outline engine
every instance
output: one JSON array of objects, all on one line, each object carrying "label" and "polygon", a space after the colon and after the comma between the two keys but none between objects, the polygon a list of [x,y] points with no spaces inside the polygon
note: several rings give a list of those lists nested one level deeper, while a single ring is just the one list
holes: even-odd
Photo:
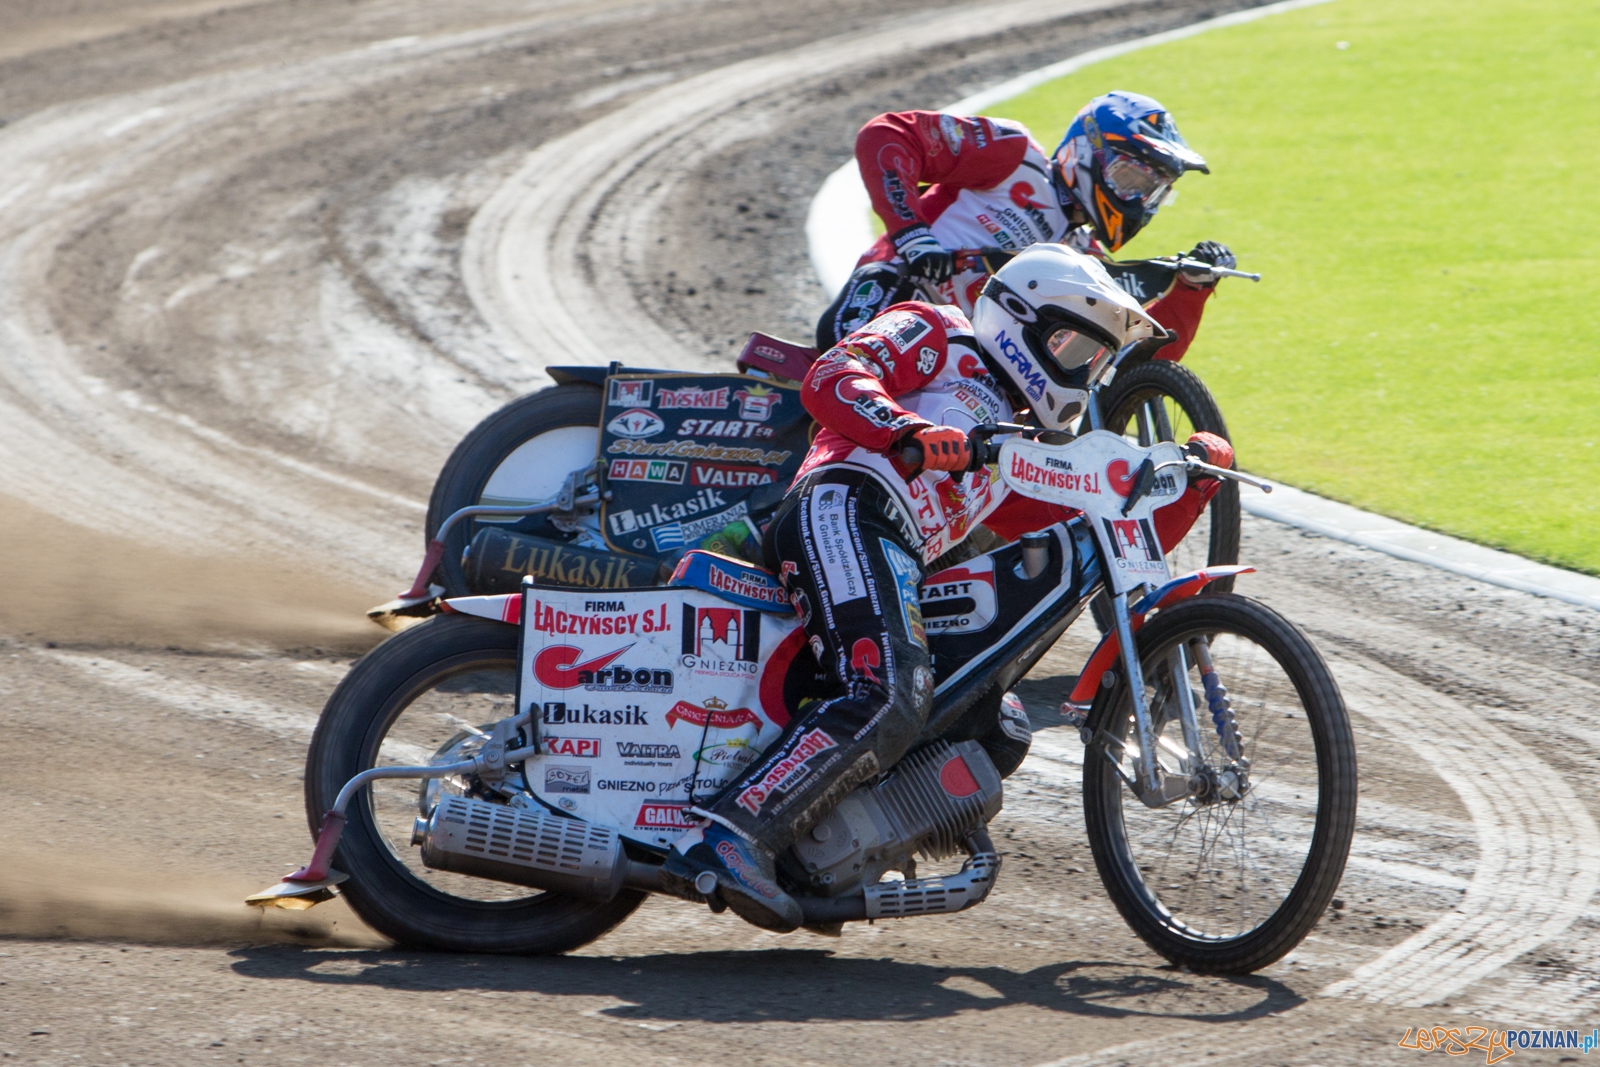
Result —
[{"label": "engine", "polygon": [[1001,777],[982,747],[972,740],[953,744],[941,741],[906,757],[879,785],[854,791],[794,846],[786,864],[792,877],[822,896],[838,896],[877,882],[887,870],[913,871],[915,856],[936,860],[955,853],[968,835],[984,826],[1001,810],[1003,795]]}]

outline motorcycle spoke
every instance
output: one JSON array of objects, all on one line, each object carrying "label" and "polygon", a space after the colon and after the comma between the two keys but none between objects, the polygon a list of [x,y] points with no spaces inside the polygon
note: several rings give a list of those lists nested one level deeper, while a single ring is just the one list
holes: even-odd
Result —
[{"label": "motorcycle spoke", "polygon": [[[1314,753],[1304,714],[1290,684],[1264,650],[1232,635],[1219,635],[1213,649],[1219,676],[1229,691],[1244,756],[1251,761],[1249,791],[1238,801],[1191,799],[1150,810],[1127,795],[1123,810],[1135,861],[1148,889],[1171,919],[1193,936],[1224,939],[1245,933],[1272,915],[1292,889],[1310,844],[1316,812]],[[1159,724],[1158,752],[1186,751],[1175,706],[1178,685],[1188,684],[1197,697],[1204,760],[1214,769],[1226,769],[1228,762],[1205,702],[1198,667],[1190,662],[1186,678],[1180,679],[1169,655],[1147,668],[1147,687],[1152,697],[1152,719]]]}]

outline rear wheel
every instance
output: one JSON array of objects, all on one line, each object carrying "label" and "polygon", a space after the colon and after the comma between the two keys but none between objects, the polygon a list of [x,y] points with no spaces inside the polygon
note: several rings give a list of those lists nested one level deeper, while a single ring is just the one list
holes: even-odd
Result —
[{"label": "rear wheel", "polygon": [[[1084,805],[1089,838],[1100,877],[1125,920],[1150,947],[1175,964],[1213,973],[1251,973],[1283,957],[1307,935],[1328,905],[1341,879],[1354,830],[1358,778],[1353,739],[1342,698],[1321,656],[1296,627],[1257,601],[1228,594],[1190,599],[1157,614],[1137,637],[1160,760],[1170,774],[1190,774],[1201,769],[1181,766],[1187,751],[1177,710],[1183,685],[1194,698],[1206,767],[1218,772],[1208,796],[1145,808],[1117,771],[1134,777],[1138,739],[1126,678],[1100,693],[1089,717],[1092,738],[1084,755]],[[1234,715],[1240,760],[1230,759],[1209,709],[1195,644],[1205,643]],[[1245,770],[1230,786],[1220,772]]]},{"label": "rear wheel", "polygon": [[[521,397],[487,417],[463,438],[442,468],[431,495],[425,530],[428,541],[450,514],[462,508],[480,504],[532,504],[555,497],[572,471],[594,463],[598,455],[603,394],[598,387],[581,383],[567,383]],[[447,597],[470,593],[461,564],[462,553],[481,523],[468,519],[451,530],[435,580],[445,587]],[[538,535],[565,541],[571,534],[534,519],[518,527]]]},{"label": "rear wheel", "polygon": [[[389,639],[358,662],[329,698],[311,743],[305,775],[306,812],[314,833],[344,783],[361,771],[379,765],[414,765],[470,758],[484,726],[514,714],[518,628],[468,616],[436,616]],[[356,913],[375,929],[403,946],[448,951],[532,954],[562,953],[590,942],[625,920],[645,897],[628,889],[604,903],[426,868],[411,841],[412,825],[422,806],[422,794],[415,780],[388,780],[375,783],[352,800],[334,866],[351,876],[340,889]],[[464,792],[468,782],[442,778],[424,789]]]}]

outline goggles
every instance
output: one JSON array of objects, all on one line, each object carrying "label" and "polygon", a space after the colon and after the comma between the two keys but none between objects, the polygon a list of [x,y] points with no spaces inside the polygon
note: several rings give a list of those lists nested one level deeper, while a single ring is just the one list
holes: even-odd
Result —
[{"label": "goggles", "polygon": [[1112,353],[1100,339],[1069,326],[1062,326],[1050,332],[1045,340],[1045,347],[1060,368],[1069,371],[1089,365],[1091,381],[1099,369],[1098,364],[1104,362]]},{"label": "goggles", "polygon": [[1124,201],[1137,200],[1152,208],[1157,208],[1164,202],[1173,183],[1168,176],[1149,167],[1131,156],[1120,153],[1113,153],[1102,169],[1105,182],[1119,199]]}]

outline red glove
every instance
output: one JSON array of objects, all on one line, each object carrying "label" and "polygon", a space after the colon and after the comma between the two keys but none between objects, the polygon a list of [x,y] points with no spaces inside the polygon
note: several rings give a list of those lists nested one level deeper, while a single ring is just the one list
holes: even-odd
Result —
[{"label": "red glove", "polygon": [[1231,469],[1234,464],[1234,453],[1230,443],[1219,435],[1203,431],[1191,434],[1184,448],[1186,454],[1220,468]]},{"label": "red glove", "polygon": [[955,428],[940,426],[921,428],[910,435],[909,440],[921,446],[923,453],[922,469],[953,472],[964,472],[969,468],[971,457],[971,448],[966,434]]}]

